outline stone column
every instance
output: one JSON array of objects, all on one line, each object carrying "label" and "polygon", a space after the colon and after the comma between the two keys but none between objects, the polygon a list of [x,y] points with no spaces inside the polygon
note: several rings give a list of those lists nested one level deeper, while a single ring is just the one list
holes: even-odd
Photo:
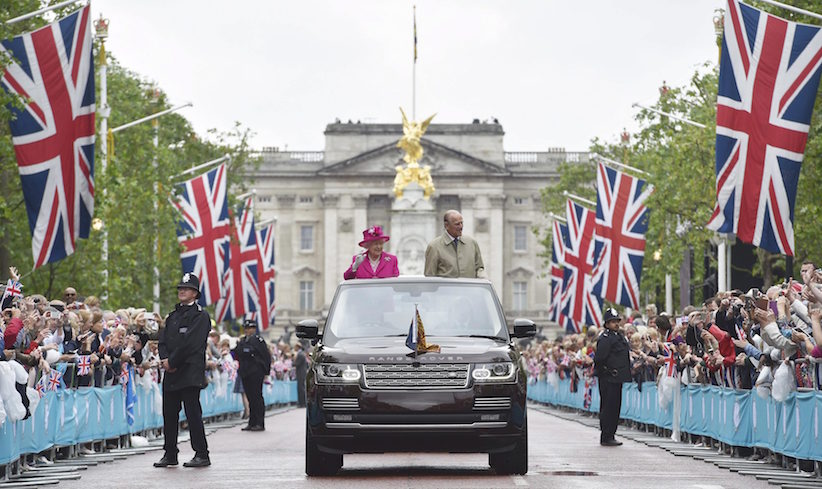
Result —
[{"label": "stone column", "polygon": [[[352,200],[354,208],[353,213],[353,232],[355,240],[355,245],[359,242],[362,237],[362,231],[368,227],[367,218],[367,208],[369,199],[369,195],[353,195]],[[351,253],[352,257],[359,249],[359,246]],[[345,259],[351,259],[348,255]]]},{"label": "stone column", "polygon": [[460,211],[463,217],[464,227],[464,232],[473,237],[477,234],[474,206],[476,201],[476,196],[472,195],[460,195]]},{"label": "stone column", "polygon": [[336,289],[337,285],[342,278],[343,270],[338,269],[341,265],[341,259],[338,252],[338,237],[337,232],[339,195],[327,194],[321,196],[324,208],[323,225],[323,250],[324,256],[323,265],[323,277],[324,287],[322,301],[323,309],[328,307]]},{"label": "stone column", "polygon": [[[287,324],[287,318],[299,307],[299,293],[295,284],[293,273],[295,266],[297,244],[299,239],[295,242],[294,237],[294,206],[296,198],[296,194],[281,194],[276,196],[277,204],[277,217],[275,243],[276,271],[277,275],[275,283],[275,295],[277,299],[277,323],[284,319]],[[282,264],[288,264],[289,268],[285,269]]]},{"label": "stone column", "polygon": [[504,222],[504,207],[506,196],[501,194],[488,196],[491,208],[490,213],[490,225],[489,225],[491,248],[487,253],[483,249],[486,272],[487,277],[492,283],[501,299],[506,297],[507,292],[504,288],[504,242],[504,235],[505,231]]}]

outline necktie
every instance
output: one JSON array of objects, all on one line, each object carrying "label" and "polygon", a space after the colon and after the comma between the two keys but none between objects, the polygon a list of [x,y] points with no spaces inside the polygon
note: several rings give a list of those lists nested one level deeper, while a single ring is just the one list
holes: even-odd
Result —
[{"label": "necktie", "polygon": [[455,249],[458,247],[458,238],[455,238],[452,242],[453,245]]}]

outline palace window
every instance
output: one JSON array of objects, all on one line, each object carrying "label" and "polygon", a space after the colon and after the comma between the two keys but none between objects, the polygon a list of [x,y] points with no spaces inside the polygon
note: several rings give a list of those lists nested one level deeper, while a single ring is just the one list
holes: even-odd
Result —
[{"label": "palace window", "polygon": [[513,300],[512,309],[518,311],[522,311],[527,309],[527,282],[523,281],[514,281],[513,284]]},{"label": "palace window", "polygon": [[314,247],[314,226],[310,225],[300,225],[300,251],[313,251]]},{"label": "palace window", "polygon": [[300,312],[312,311],[314,308],[314,281],[300,281]]},{"label": "palace window", "polygon": [[513,227],[514,233],[514,244],[513,249],[517,252],[523,252],[527,251],[527,225],[516,225]]}]

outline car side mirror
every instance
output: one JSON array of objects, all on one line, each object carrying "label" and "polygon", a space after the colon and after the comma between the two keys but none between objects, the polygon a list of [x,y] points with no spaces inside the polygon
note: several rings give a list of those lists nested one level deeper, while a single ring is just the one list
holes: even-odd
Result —
[{"label": "car side mirror", "polygon": [[296,330],[296,336],[301,339],[305,339],[314,340],[318,338],[318,329],[319,331],[318,321],[314,319],[308,319],[300,321],[297,325]]},{"label": "car side mirror", "polygon": [[513,336],[517,338],[530,338],[536,336],[536,327],[535,323],[531,320],[522,318],[517,318],[514,322],[514,329]]}]

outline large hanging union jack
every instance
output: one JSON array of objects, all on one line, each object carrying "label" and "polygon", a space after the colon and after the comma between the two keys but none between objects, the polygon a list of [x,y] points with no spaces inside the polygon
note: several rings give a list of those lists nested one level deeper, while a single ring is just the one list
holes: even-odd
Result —
[{"label": "large hanging union jack", "polygon": [[735,233],[739,239],[775,253],[793,255],[794,241],[793,219],[797,185],[822,64],[822,35],[819,27],[789,22],[733,0],[729,0],[725,17],[717,103],[716,174],[717,205],[708,224],[708,228],[724,233]]},{"label": "large hanging union jack", "polygon": [[275,283],[274,224],[269,224],[257,232],[258,259],[257,269],[258,271],[258,287],[260,304],[258,304],[258,310],[260,311],[258,324],[263,331],[267,329],[272,323],[275,317]]},{"label": "large hanging union jack", "polygon": [[595,224],[595,216],[593,212],[569,200],[567,200],[566,211],[568,231],[564,255],[564,267],[562,300],[562,314],[571,320],[566,329],[573,327],[578,333],[582,324],[600,326],[602,322],[602,304],[600,298],[592,294],[591,272],[593,267],[593,240]]},{"label": "large hanging union jack", "polygon": [[563,277],[564,249],[567,233],[567,226],[556,220],[552,224],[552,250],[550,266],[551,288],[551,294],[549,306],[549,313],[548,320],[562,323],[561,304],[561,293]]},{"label": "large hanging union jack", "polygon": [[180,213],[177,231],[178,240],[186,249],[180,254],[183,272],[192,272],[199,278],[201,295],[199,302],[203,305],[214,304],[221,296],[222,273],[224,265],[221,253],[222,245],[229,241],[230,228],[226,189],[226,165],[221,165],[214,169],[181,184],[182,189],[179,199],[172,201]]},{"label": "large hanging union jack", "polygon": [[258,312],[257,306],[259,302],[258,273],[258,259],[257,238],[254,223],[253,197],[248,197],[242,203],[234,219],[233,235],[231,240],[223,244],[221,251],[223,255],[225,265],[223,273],[223,293],[221,299],[217,302],[216,317],[218,322],[242,317],[245,313]]},{"label": "large hanging union jack", "polygon": [[645,236],[648,226],[648,211],[645,205],[646,200],[653,190],[645,181],[608,167],[600,162],[598,166],[597,181],[597,198],[594,255],[595,263],[592,273],[593,286],[592,293],[609,301],[637,309],[639,308],[639,288],[646,241]]},{"label": "large hanging union jack", "polygon": [[94,181],[95,103],[90,7],[86,6],[75,13],[35,31],[0,43],[0,50],[15,59],[5,69],[0,84],[7,92],[18,95],[27,102],[23,110],[8,105],[13,117],[10,126],[32,238],[34,268],[62,259],[74,252],[76,238],[88,238],[94,206]]}]

